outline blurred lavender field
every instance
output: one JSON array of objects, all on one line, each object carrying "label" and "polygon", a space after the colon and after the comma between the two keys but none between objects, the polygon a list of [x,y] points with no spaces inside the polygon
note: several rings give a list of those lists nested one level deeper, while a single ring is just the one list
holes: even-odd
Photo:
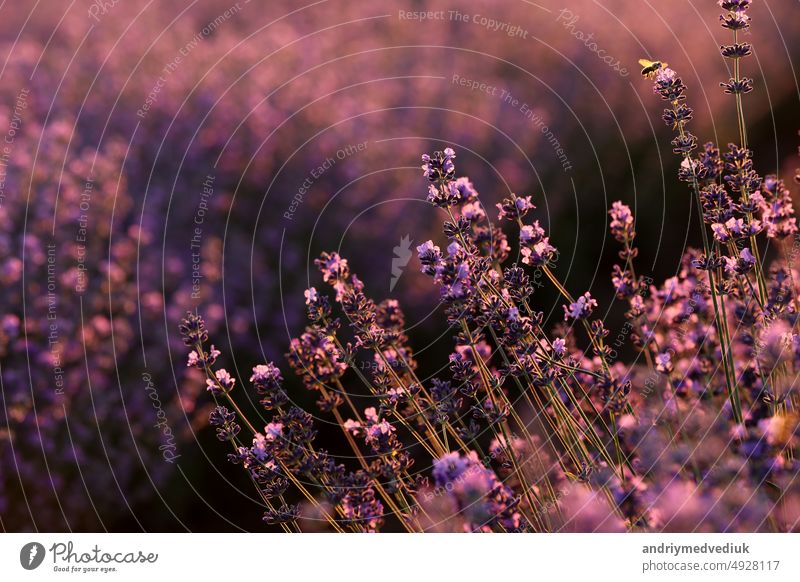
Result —
[{"label": "blurred lavender field", "polygon": [[[686,245],[700,245],[692,202],[674,176],[678,166],[649,83],[641,81],[638,58],[666,59],[693,92],[693,131],[722,145],[737,140],[734,101],[717,87],[729,74],[718,48],[729,41],[713,1],[569,0],[449,3],[401,1],[375,3],[200,0],[195,2],[27,1],[0,6],[0,134],[0,382],[0,527],[4,530],[252,530],[264,528],[246,478],[219,464],[219,445],[206,421],[212,406],[199,371],[186,366],[185,348],[176,330],[186,311],[200,311],[230,371],[246,378],[255,362],[280,359],[305,324],[304,289],[319,282],[313,260],[326,250],[345,255],[376,301],[396,297],[402,304],[423,377],[445,365],[450,349],[439,300],[412,251],[442,228],[419,186],[419,154],[453,146],[488,209],[513,193],[534,196],[542,225],[560,252],[557,263],[562,280],[573,289],[588,289],[606,307],[615,300],[608,277],[618,249],[606,248],[608,207],[618,198],[630,205],[637,219],[640,274],[658,281],[679,273]],[[792,179],[800,124],[795,68],[800,54],[800,8],[791,0],[755,1],[748,73],[757,89],[746,99],[750,146],[758,155],[759,173]],[[544,289],[537,296],[538,307],[553,324],[563,317],[557,293]],[[299,403],[314,402],[293,377],[286,388]],[[624,325],[620,314],[605,321],[612,330]],[[320,429],[323,441],[338,428],[329,422]]]}]

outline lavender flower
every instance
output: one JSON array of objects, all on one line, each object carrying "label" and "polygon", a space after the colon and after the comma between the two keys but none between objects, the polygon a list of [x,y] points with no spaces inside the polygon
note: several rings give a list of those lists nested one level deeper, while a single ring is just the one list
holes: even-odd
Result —
[{"label": "lavender flower", "polygon": [[738,258],[724,257],[726,263],[725,268],[728,272],[740,275],[744,275],[750,272],[756,264],[756,259],[752,254],[749,248],[743,248]]},{"label": "lavender flower", "polygon": [[524,217],[527,213],[535,208],[531,201],[531,196],[522,197],[518,197],[514,194],[510,194],[512,195],[496,205],[499,211],[498,216],[498,220],[508,220],[515,221]]},{"label": "lavender flower", "polygon": [[235,413],[231,412],[224,406],[217,406],[211,413],[209,417],[209,425],[216,427],[216,432],[217,438],[221,441],[233,441],[241,431],[240,425],[234,421],[237,419]]},{"label": "lavender flower", "polygon": [[206,380],[207,390],[211,393],[217,395],[229,392],[233,387],[236,380],[223,367],[215,372],[214,379],[210,378]]},{"label": "lavender flower", "polygon": [[631,240],[635,237],[633,216],[629,207],[618,201],[612,204],[612,208],[608,211],[611,218],[610,228],[612,236],[618,241],[623,243]]},{"label": "lavender flower", "polygon": [[288,396],[282,386],[283,379],[279,369],[271,363],[254,366],[250,381],[253,385],[257,393],[261,397],[260,404],[267,410],[273,410],[282,406],[288,402]]},{"label": "lavender flower", "polygon": [[597,301],[593,299],[590,293],[586,292],[575,301],[567,306],[563,306],[565,314],[565,320],[574,319],[574,320],[587,319],[592,313],[595,307],[597,307]]},{"label": "lavender flower", "polygon": [[435,275],[442,261],[442,256],[440,248],[434,244],[430,239],[416,248],[419,255],[419,258],[422,265],[422,272],[430,276]]},{"label": "lavender flower", "polygon": [[761,191],[760,207],[762,219],[766,227],[766,234],[768,238],[784,239],[797,233],[798,229],[790,192],[783,182],[774,176],[768,176],[764,179]]},{"label": "lavender flower", "polygon": [[728,10],[728,14],[719,16],[723,27],[735,31],[739,31],[748,29],[750,25],[750,17],[745,12],[750,8],[751,0],[718,0],[718,3],[723,9]]},{"label": "lavender flower", "polygon": [[466,183],[462,181],[457,185],[455,181],[455,167],[453,161],[455,154],[451,148],[447,148],[442,152],[436,151],[431,155],[426,154],[422,156],[423,164],[422,168],[424,175],[430,182],[428,189],[428,202],[442,208],[448,208],[466,200],[462,198],[462,193],[467,195],[472,199],[474,190]]}]

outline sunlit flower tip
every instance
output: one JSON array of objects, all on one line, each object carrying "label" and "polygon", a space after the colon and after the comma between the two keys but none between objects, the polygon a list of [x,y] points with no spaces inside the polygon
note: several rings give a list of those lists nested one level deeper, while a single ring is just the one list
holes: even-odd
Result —
[{"label": "sunlit flower tip", "polygon": [[733,218],[733,217],[725,222],[725,226],[730,234],[737,238],[745,238],[757,234],[761,229],[761,225],[759,221],[755,220],[745,223],[743,219],[739,218]]},{"label": "sunlit flower tip", "polygon": [[367,431],[367,439],[379,439],[381,436],[390,434],[394,432],[395,430],[393,426],[385,420],[382,420],[370,426]]},{"label": "sunlit flower tip", "polygon": [[677,73],[672,69],[668,67],[661,67],[655,74],[654,78],[657,84],[660,83],[669,83],[673,82],[678,79]]},{"label": "sunlit flower tip", "polygon": [[461,213],[463,217],[473,222],[481,220],[486,216],[484,211],[480,203],[476,202],[472,202],[464,205],[461,210]]},{"label": "sunlit flower tip", "polygon": [[319,258],[314,261],[323,276],[323,281],[328,282],[332,281],[334,282],[343,280],[348,278],[349,272],[348,261],[335,252],[331,253],[322,253]]},{"label": "sunlit flower tip", "polygon": [[752,254],[749,248],[744,248],[740,253],[739,258],[723,257],[726,271],[732,274],[744,275],[752,270],[756,263],[756,259]]},{"label": "sunlit flower tip", "polygon": [[560,338],[556,338],[552,343],[553,351],[555,355],[559,357],[563,356],[566,352],[566,343],[564,339]]},{"label": "sunlit flower tip", "polygon": [[660,95],[663,100],[673,103],[686,99],[684,93],[686,89],[685,85],[675,71],[667,67],[658,70],[655,75],[654,92]]},{"label": "sunlit flower tip", "polygon": [[512,193],[510,197],[505,198],[501,203],[495,204],[499,211],[498,216],[498,220],[509,220],[514,221],[522,218],[531,210],[536,208],[531,202],[532,196],[518,197]]},{"label": "sunlit flower tip", "polygon": [[686,157],[681,161],[678,173],[679,180],[686,182],[691,182],[700,177],[703,170],[703,164],[697,160],[687,157]]},{"label": "sunlit flower tip", "polygon": [[714,223],[710,225],[713,233],[714,238],[719,242],[724,243],[728,242],[731,238],[731,236],[727,229],[725,225],[721,223]]},{"label": "sunlit flower tip", "polygon": [[371,423],[378,423],[379,419],[376,408],[374,407],[369,407],[364,410],[364,416],[367,421]]},{"label": "sunlit flower tip", "polygon": [[453,242],[448,245],[447,250],[448,255],[452,257],[459,256],[465,253],[464,249],[458,242]]},{"label": "sunlit flower tip", "polygon": [[201,349],[200,352],[193,350],[188,355],[187,367],[194,367],[203,368],[208,365],[209,366],[213,365],[218,357],[222,353],[213,346],[212,344],[208,352]]},{"label": "sunlit flower tip", "polygon": [[259,461],[265,461],[267,458],[267,441],[266,437],[262,434],[256,433],[253,439],[251,451],[254,457]]},{"label": "sunlit flower tip", "polygon": [[548,264],[552,261],[556,252],[556,248],[549,244],[549,237],[545,237],[538,242],[532,245],[522,245],[520,251],[522,255],[522,263],[536,267]]},{"label": "sunlit flower tip", "polygon": [[270,525],[276,525],[288,523],[295,521],[300,517],[300,506],[296,504],[292,505],[284,505],[278,508],[267,509],[264,513],[262,518],[264,522]]},{"label": "sunlit flower tip", "polygon": [[454,178],[455,167],[452,160],[457,156],[452,148],[447,148],[442,152],[438,151],[433,153],[432,155],[424,154],[422,156],[423,165],[421,166],[425,177],[430,181],[442,184]]},{"label": "sunlit flower tip", "polygon": [[405,397],[406,391],[403,386],[390,388],[386,394],[390,403],[396,403]]},{"label": "sunlit flower tip", "polygon": [[344,429],[354,435],[358,435],[362,429],[362,425],[360,422],[350,419],[349,419],[344,422]]},{"label": "sunlit flower tip", "polygon": [[520,241],[524,244],[530,245],[535,244],[542,240],[545,234],[544,229],[540,226],[538,221],[536,221],[530,225],[524,225],[520,230]]},{"label": "sunlit flower tip", "polygon": [[179,330],[186,346],[193,346],[199,343],[201,344],[208,340],[208,335],[203,318],[200,316],[191,312],[187,312],[187,315],[181,321],[179,325]]},{"label": "sunlit flower tip", "polygon": [[271,441],[275,440],[282,437],[283,433],[283,424],[280,422],[271,422],[265,426],[265,431],[264,435],[266,440]]},{"label": "sunlit flower tip", "polygon": [[462,203],[474,203],[477,199],[479,195],[471,181],[466,177],[460,177],[453,182],[453,187],[459,192],[459,198]]},{"label": "sunlit flower tip", "polygon": [[419,255],[421,256],[440,255],[440,248],[434,244],[430,239],[422,244],[417,246],[416,249]]},{"label": "sunlit flower tip", "polygon": [[435,275],[436,271],[442,260],[441,249],[431,241],[429,240],[416,247],[421,265],[421,272],[427,275],[431,276]]},{"label": "sunlit flower tip", "polygon": [[661,373],[665,374],[669,374],[673,369],[671,354],[668,352],[658,354],[655,358],[656,366],[656,370]]},{"label": "sunlit flower tip", "polygon": [[283,379],[280,370],[272,363],[256,365],[252,370],[253,373],[250,378],[250,382],[257,384],[272,385],[281,383]]},{"label": "sunlit flower tip", "polygon": [[591,293],[587,292],[568,306],[563,306],[565,314],[565,320],[573,319],[577,320],[584,319],[591,315],[594,308],[598,305],[596,300],[592,298]]},{"label": "sunlit flower tip", "polygon": [[214,394],[219,394],[230,391],[234,387],[235,379],[223,368],[215,371],[215,379],[207,379],[206,382],[208,391]]},{"label": "sunlit flower tip", "polygon": [[306,305],[312,306],[318,302],[319,298],[317,290],[313,286],[304,291],[305,301]]},{"label": "sunlit flower tip", "polygon": [[635,233],[633,229],[634,219],[630,208],[620,201],[615,201],[608,213],[611,219],[610,224],[610,229],[613,237],[620,242],[624,242],[633,238]]}]

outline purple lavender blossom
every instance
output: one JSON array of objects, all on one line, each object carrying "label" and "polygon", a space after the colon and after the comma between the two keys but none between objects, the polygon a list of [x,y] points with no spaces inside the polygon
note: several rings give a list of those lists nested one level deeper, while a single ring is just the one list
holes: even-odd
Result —
[{"label": "purple lavender blossom", "polygon": [[590,293],[586,292],[575,301],[567,306],[563,306],[565,314],[565,320],[573,319],[575,320],[586,319],[591,315],[595,307],[597,307],[597,301],[593,299]]}]

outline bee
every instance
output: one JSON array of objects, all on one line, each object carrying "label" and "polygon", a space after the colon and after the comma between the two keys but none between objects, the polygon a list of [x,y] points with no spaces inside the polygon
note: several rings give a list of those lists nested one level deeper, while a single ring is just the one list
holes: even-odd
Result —
[{"label": "bee", "polygon": [[643,67],[641,71],[642,76],[648,79],[654,77],[657,71],[668,66],[668,63],[659,61],[652,61],[645,59],[639,59],[639,64]]}]

